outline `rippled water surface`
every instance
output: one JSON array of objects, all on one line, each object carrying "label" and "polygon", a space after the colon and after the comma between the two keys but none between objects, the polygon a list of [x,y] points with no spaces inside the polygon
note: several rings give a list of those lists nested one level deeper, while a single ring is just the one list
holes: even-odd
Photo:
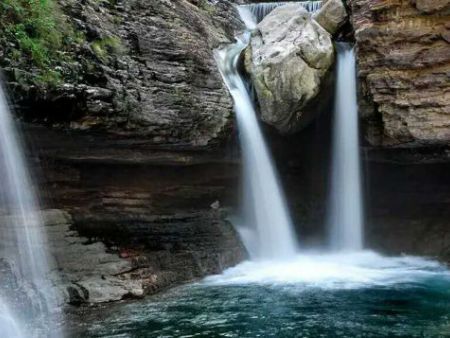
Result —
[{"label": "rippled water surface", "polygon": [[435,262],[413,257],[385,258],[369,251],[356,254],[338,255],[302,255],[291,261],[279,262],[247,262],[226,271],[223,275],[210,277],[199,283],[179,287],[161,295],[141,301],[115,306],[94,319],[77,324],[75,336],[94,337],[381,337],[450,337],[450,274],[445,267]]}]

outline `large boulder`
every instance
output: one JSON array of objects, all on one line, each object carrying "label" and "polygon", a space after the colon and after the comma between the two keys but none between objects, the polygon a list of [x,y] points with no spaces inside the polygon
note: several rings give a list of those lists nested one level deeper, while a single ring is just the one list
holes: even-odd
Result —
[{"label": "large boulder", "polygon": [[250,45],[245,54],[246,69],[250,73],[256,92],[260,107],[261,118],[265,122],[273,126],[282,134],[292,133],[304,126],[312,118],[303,110],[318,94],[325,77],[334,59],[334,51],[330,34],[314,20],[306,10],[297,5],[286,5],[278,8],[273,11],[257,26],[257,30],[253,32]]}]

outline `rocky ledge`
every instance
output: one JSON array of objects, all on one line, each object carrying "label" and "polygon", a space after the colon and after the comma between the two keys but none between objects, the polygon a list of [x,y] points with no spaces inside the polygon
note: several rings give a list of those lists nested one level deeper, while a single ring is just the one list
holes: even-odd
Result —
[{"label": "rocky ledge", "polygon": [[[235,264],[244,258],[244,250],[240,246],[232,225],[219,219],[218,210],[212,209],[208,214],[209,222],[205,221],[204,215],[179,215],[136,220],[134,228],[127,227],[124,223],[120,226],[116,225],[119,229],[97,232],[97,236],[89,235],[90,226],[86,226],[86,237],[82,237],[74,230],[74,222],[69,213],[59,210],[47,210],[42,213],[49,238],[50,252],[55,258],[59,276],[57,284],[65,296],[65,301],[75,305],[86,303],[92,304],[109,302],[130,298],[140,298],[174,285],[200,278],[208,274],[220,273],[223,268]],[[104,234],[121,233],[122,239],[115,238],[113,246],[110,235],[109,246],[105,245],[100,239],[106,240]],[[101,220],[106,226],[106,219]]]}]

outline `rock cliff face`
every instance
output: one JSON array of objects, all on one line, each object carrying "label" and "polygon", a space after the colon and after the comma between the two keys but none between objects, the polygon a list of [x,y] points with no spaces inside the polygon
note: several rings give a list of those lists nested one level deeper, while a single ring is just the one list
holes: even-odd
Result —
[{"label": "rock cliff face", "polygon": [[361,86],[360,97],[360,112],[366,141],[365,148],[367,224],[367,243],[376,249],[384,250],[394,253],[416,253],[440,257],[448,261],[450,254],[449,224],[450,140],[450,3],[446,0],[409,1],[385,0],[380,1],[352,0],[349,3],[357,50],[359,78]]},{"label": "rock cliff face", "polygon": [[30,150],[30,157],[36,161],[44,206],[61,210],[51,212],[57,219],[48,229],[54,244],[53,250],[64,276],[68,299],[71,303],[104,302],[140,296],[208,274],[217,273],[241,261],[246,254],[231,224],[226,220],[227,209],[236,198],[234,194],[239,171],[234,159],[228,152],[233,126],[232,103],[213,58],[213,50],[223,44],[229,43],[241,24],[230,1],[135,1],[59,0],[63,13],[83,38],[71,51],[75,64],[61,64],[61,73],[65,74],[65,67],[77,70],[77,76],[63,76],[61,82],[46,86],[36,86],[20,76],[25,68],[21,61],[2,60],[6,80],[18,113],[28,122],[23,125]]},{"label": "rock cliff face", "polygon": [[362,89],[362,116],[364,120],[366,140],[373,146],[413,146],[417,147],[430,146],[448,146],[450,139],[450,41],[449,37],[450,5],[449,1],[408,1],[386,0],[381,1],[351,0],[352,20],[357,46],[359,74]]},{"label": "rock cliff face", "polygon": [[213,49],[230,41],[240,24],[231,2],[226,0],[213,4],[207,1],[134,1],[59,0],[60,8],[81,38],[71,51],[75,64],[61,64],[62,74],[71,69],[77,76],[63,76],[62,81],[45,88],[30,85],[20,75],[26,66],[6,61],[4,66],[8,81],[19,109],[28,120],[41,121],[56,127],[100,131],[123,138],[144,139],[146,143],[191,146],[208,146],[219,143],[228,135],[232,124],[231,101],[216,67],[212,53]]}]

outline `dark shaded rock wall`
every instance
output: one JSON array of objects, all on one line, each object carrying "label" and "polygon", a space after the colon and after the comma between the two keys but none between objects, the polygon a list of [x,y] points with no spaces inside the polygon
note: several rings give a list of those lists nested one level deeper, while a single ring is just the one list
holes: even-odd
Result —
[{"label": "dark shaded rock wall", "polygon": [[32,146],[32,156],[38,169],[39,186],[44,207],[61,209],[68,213],[70,220],[58,223],[50,228],[56,259],[67,281],[70,301],[76,304],[82,302],[104,302],[130,297],[137,297],[210,274],[219,273],[226,268],[237,264],[246,257],[246,253],[232,225],[226,219],[230,208],[236,200],[239,167],[234,160],[221,153],[164,151],[150,148],[121,145],[114,141],[109,142],[102,136],[82,135],[78,132],[53,131],[43,127],[25,126],[26,137]]},{"label": "dark shaded rock wall", "polygon": [[446,163],[411,164],[380,163],[372,162],[366,165],[366,232],[366,241],[369,247],[395,254],[420,254],[439,258],[446,261],[450,261],[450,164]]}]

